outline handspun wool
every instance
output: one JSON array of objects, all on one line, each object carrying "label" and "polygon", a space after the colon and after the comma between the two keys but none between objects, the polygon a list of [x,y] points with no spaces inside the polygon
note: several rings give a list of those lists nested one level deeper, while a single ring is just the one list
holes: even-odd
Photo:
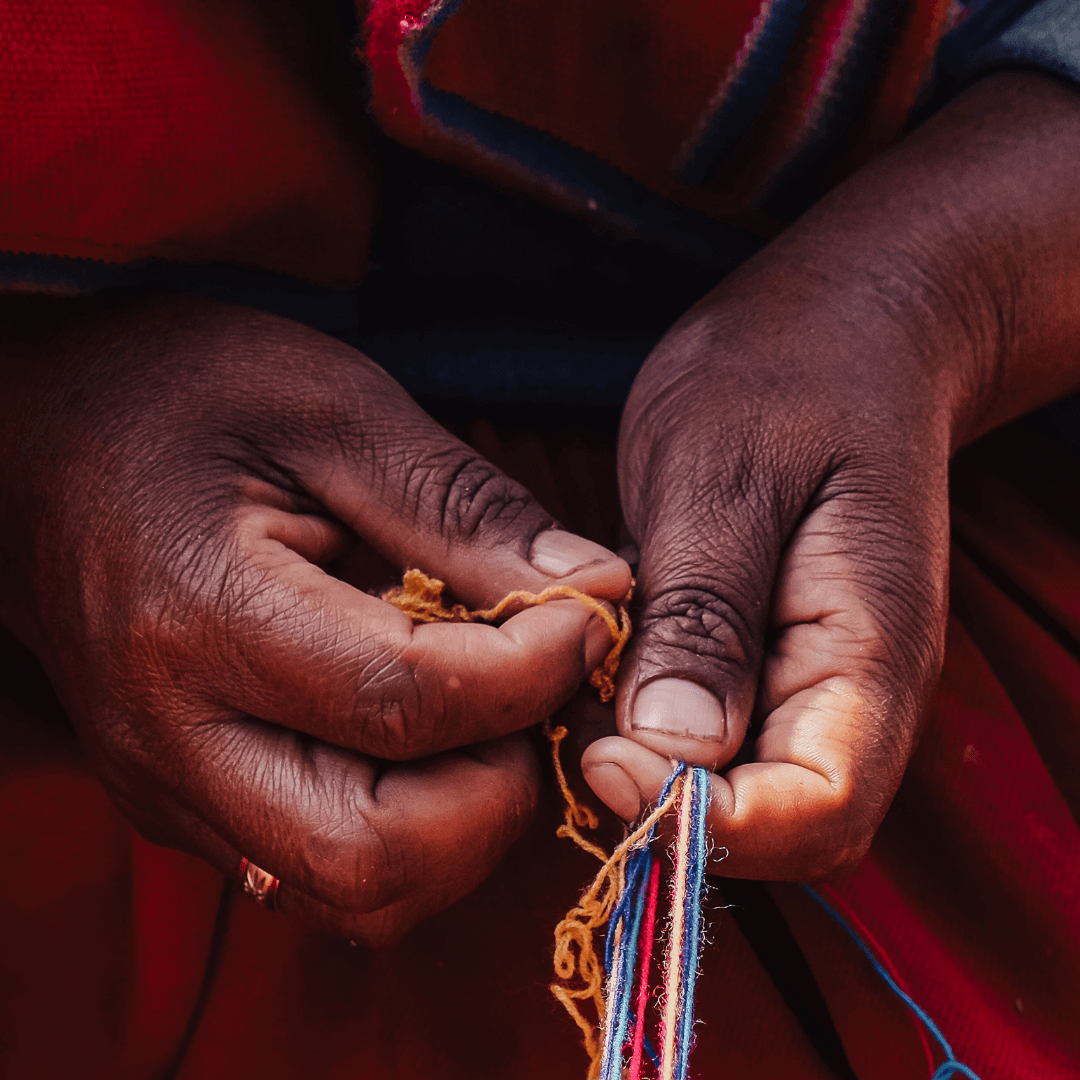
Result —
[{"label": "handspun wool", "polygon": [[[654,1061],[660,1080],[686,1080],[693,1033],[693,1006],[701,943],[702,905],[706,857],[707,770],[678,763],[662,789],[657,805],[605,860],[595,879],[556,929],[555,970],[560,981],[551,988],[583,1032],[590,1059],[589,1080],[622,1080],[629,1050],[629,1080],[640,1080],[645,1053]],[[645,1027],[651,994],[650,975],[655,940],[661,860],[653,850],[660,818],[675,810],[678,822],[674,846],[670,914],[664,961],[664,1003],[659,1028],[660,1052],[654,1052]],[[607,924],[603,965],[595,954],[594,935]],[[594,1025],[583,1015],[577,1002],[591,999],[598,1019]]]}]

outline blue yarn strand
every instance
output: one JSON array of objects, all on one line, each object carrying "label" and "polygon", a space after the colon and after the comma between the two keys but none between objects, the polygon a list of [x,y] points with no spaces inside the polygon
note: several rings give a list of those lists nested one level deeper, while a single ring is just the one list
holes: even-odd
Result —
[{"label": "blue yarn strand", "polygon": [[632,850],[627,858],[624,890],[609,918],[605,941],[605,970],[609,972],[613,971],[614,949],[617,929],[620,922],[625,920],[631,911],[637,895],[646,883],[641,874],[646,871],[645,865],[646,859],[651,870],[652,855],[647,848]]},{"label": "blue yarn strand", "polygon": [[[650,848],[658,830],[655,822],[639,846],[627,854],[624,889],[610,917],[605,944],[605,965],[609,975],[608,995],[609,1029],[601,1069],[601,1080],[621,1080],[624,1049],[636,1026],[631,1007],[639,937],[653,858]],[[689,1057],[693,1040],[694,1002],[702,937],[702,903],[706,888],[708,784],[708,770],[679,763],[668,777],[659,795],[658,805],[668,798],[678,777],[689,773],[691,830],[688,857],[684,917],[685,933],[680,960],[680,1009],[674,1080],[687,1080]],[[906,1005],[937,1043],[946,1059],[933,1072],[932,1080],[950,1080],[955,1076],[981,1080],[969,1066],[957,1060],[950,1044],[931,1017],[899,985],[845,918],[811,887],[802,886],[809,896],[841,927],[867,959],[886,986]],[[642,1038],[647,1055],[658,1069],[659,1057],[647,1034]],[[621,926],[623,933],[616,948],[616,938]]]},{"label": "blue yarn strand", "polygon": [[973,1080],[980,1080],[977,1074],[968,1066],[957,1059],[950,1044],[928,1013],[907,994],[877,959],[855,930],[831,905],[812,888],[804,885],[803,889],[846,933],[870,962],[878,975],[889,988],[913,1013],[937,1042],[946,1059],[934,1072],[932,1080],[946,1080],[958,1074]]},{"label": "blue yarn strand", "polygon": [[646,849],[640,862],[643,866],[639,872],[634,895],[634,905],[629,927],[629,939],[625,927],[619,950],[620,969],[618,981],[617,1010],[613,1018],[611,1039],[608,1052],[610,1080],[621,1080],[623,1061],[623,1052],[626,1042],[633,997],[633,986],[639,933],[644,910],[646,884],[652,860],[651,855]]},{"label": "blue yarn strand", "polygon": [[[623,1050],[631,1024],[632,989],[637,955],[637,944],[653,857],[649,846],[655,839],[657,828],[655,822],[639,846],[628,852],[625,870],[624,889],[610,916],[605,941],[605,969],[608,973],[606,1004],[609,1011],[608,1032],[601,1064],[600,1080],[620,1080],[623,1063]],[[666,780],[657,801],[658,805],[668,798],[677,779],[688,771],[686,764],[680,762]],[[644,1039],[645,1049],[653,1063],[658,1066],[658,1057],[647,1035]],[[622,937],[616,949],[616,939],[621,925]]]},{"label": "blue yarn strand", "polygon": [[691,792],[691,829],[684,914],[684,924],[686,928],[681,960],[681,1008],[675,1076],[676,1080],[686,1080],[693,1034],[695,989],[700,955],[705,866],[707,853],[708,770],[696,766],[690,774]]},{"label": "blue yarn strand", "polygon": [[956,1060],[950,1060],[942,1063],[934,1073],[932,1080],[947,1080],[951,1077],[958,1074],[969,1078],[969,1080],[980,1080],[976,1073],[968,1066]]}]

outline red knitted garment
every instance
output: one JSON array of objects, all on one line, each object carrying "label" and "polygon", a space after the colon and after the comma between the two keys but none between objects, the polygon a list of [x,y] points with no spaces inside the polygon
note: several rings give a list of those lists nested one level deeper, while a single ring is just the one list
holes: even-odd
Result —
[{"label": "red knitted garment", "polygon": [[286,24],[257,0],[12,0],[0,10],[0,252],[74,256],[121,263],[154,255],[184,261],[232,261],[285,272],[327,284],[355,283],[363,273],[373,188],[363,147],[348,117],[330,110],[315,73],[306,70]]}]

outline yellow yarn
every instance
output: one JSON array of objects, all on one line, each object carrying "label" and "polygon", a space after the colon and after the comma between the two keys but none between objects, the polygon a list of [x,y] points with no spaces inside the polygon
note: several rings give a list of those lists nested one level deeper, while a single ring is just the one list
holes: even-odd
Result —
[{"label": "yellow yarn", "polygon": [[606,622],[614,643],[603,663],[590,676],[590,683],[599,690],[602,701],[607,702],[615,695],[614,678],[622,651],[630,635],[631,627],[625,605],[629,600],[629,594],[618,606],[618,617],[603,602],[570,586],[556,584],[538,593],[521,590],[512,591],[491,608],[471,611],[460,603],[447,608],[443,596],[446,584],[416,569],[405,570],[402,584],[383,593],[381,598],[409,615],[414,622],[421,623],[436,621],[461,622],[493,622],[502,617],[510,605],[535,606],[555,599],[570,598],[578,600]]},{"label": "yellow yarn", "polygon": [[[679,786],[608,856],[602,848],[581,835],[580,828],[596,828],[599,822],[594,812],[576,801],[561,764],[560,747],[568,732],[564,726],[554,728],[546,721],[544,731],[551,745],[555,774],[565,802],[564,821],[556,835],[570,839],[603,864],[589,887],[556,928],[554,963],[556,977],[564,982],[580,981],[576,988],[553,983],[550,989],[582,1031],[591,1062],[587,1080],[595,1080],[599,1073],[601,1048],[598,1033],[604,1022],[603,968],[594,946],[594,934],[606,924],[623,887],[624,857],[633,845],[642,841],[654,823],[675,804]],[[552,586],[538,593],[515,589],[491,608],[471,611],[460,603],[447,607],[444,598],[445,583],[413,568],[404,573],[402,585],[384,592],[382,598],[407,614],[416,623],[445,622],[495,622],[512,605],[533,606],[564,598],[576,599],[604,620],[612,636],[612,647],[602,664],[590,675],[590,683],[599,690],[601,701],[608,702],[615,694],[614,678],[632,626],[626,609],[630,594],[617,607],[617,616],[601,601],[567,585]],[[577,1002],[591,1000],[598,1016],[595,1023],[585,1017]]]}]

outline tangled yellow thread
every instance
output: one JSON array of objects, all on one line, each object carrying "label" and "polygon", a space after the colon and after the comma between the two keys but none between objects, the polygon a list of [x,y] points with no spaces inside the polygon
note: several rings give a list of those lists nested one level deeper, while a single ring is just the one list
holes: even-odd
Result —
[{"label": "tangled yellow thread", "polygon": [[[595,933],[605,925],[622,890],[624,858],[632,846],[644,838],[653,824],[675,804],[678,788],[617,846],[611,855],[581,834],[580,828],[595,829],[599,822],[593,811],[576,800],[562,767],[560,749],[568,729],[545,724],[545,733],[550,742],[555,773],[565,803],[564,820],[556,835],[570,839],[603,864],[590,885],[556,928],[554,963],[556,977],[564,983],[581,982],[575,987],[553,983],[550,988],[582,1032],[591,1062],[587,1080],[595,1080],[599,1073],[601,1048],[598,1034],[604,1019],[603,983],[604,971],[594,945]],[[442,622],[495,622],[513,605],[534,606],[562,598],[576,599],[604,620],[612,636],[612,647],[602,664],[589,677],[604,703],[614,697],[614,678],[632,626],[626,609],[629,595],[618,605],[616,616],[605,603],[568,585],[555,585],[536,593],[515,589],[490,609],[469,610],[462,604],[447,605],[444,598],[445,583],[412,568],[404,573],[402,585],[390,589],[381,596],[417,623]],[[597,1023],[591,1023],[577,1003],[591,999],[597,1013]]]},{"label": "tangled yellow thread", "polygon": [[[595,948],[595,936],[607,923],[624,885],[622,878],[626,856],[631,848],[643,841],[654,824],[675,805],[681,790],[677,783],[666,800],[655,808],[608,856],[598,847],[575,837],[580,845],[598,856],[603,863],[594,880],[583,893],[578,903],[556,927],[554,964],[556,976],[564,982],[580,980],[581,984],[576,989],[553,983],[550,990],[562,1004],[583,1033],[590,1064],[586,1080],[596,1080],[600,1070],[602,1049],[599,1036],[605,1017],[603,993],[604,970]],[[577,1002],[591,999],[598,1017],[595,1024],[585,1018]],[[566,814],[571,814],[569,803],[577,805],[571,793]],[[553,742],[553,754],[558,755],[558,744]],[[559,836],[569,835],[562,826],[559,830]]]}]

